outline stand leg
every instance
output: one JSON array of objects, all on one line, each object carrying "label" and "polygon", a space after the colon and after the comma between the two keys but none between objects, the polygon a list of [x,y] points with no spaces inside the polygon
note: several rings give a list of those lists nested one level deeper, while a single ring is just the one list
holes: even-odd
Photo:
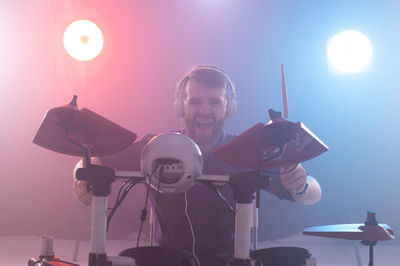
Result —
[{"label": "stand leg", "polygon": [[250,228],[251,224],[252,204],[248,204],[236,203],[235,239],[234,254],[234,258],[241,260],[249,259],[250,245]]},{"label": "stand leg", "polygon": [[90,252],[89,255],[89,266],[108,266],[112,263],[107,262],[107,258],[105,249],[106,235],[106,212],[108,204],[108,196],[102,197],[98,196],[94,196],[92,204],[91,230]]},{"label": "stand leg", "polygon": [[369,262],[368,266],[373,266],[373,245],[370,245],[369,248]]},{"label": "stand leg", "polygon": [[[91,229],[90,240],[89,266],[111,266],[112,264],[110,260],[108,260],[105,249],[106,237],[106,229],[108,198],[111,192],[111,185],[115,180],[115,170],[104,166],[88,164],[86,168],[80,168],[76,170],[76,178],[79,180],[86,180],[90,185],[94,195],[92,205]],[[130,264],[135,265],[132,260],[127,261],[125,258],[115,258],[122,265],[128,265]]]},{"label": "stand leg", "polygon": [[91,229],[91,235],[90,252],[92,253],[101,254],[105,253],[106,231],[106,213],[108,202],[108,197],[98,197],[94,196],[92,206]]},{"label": "stand leg", "polygon": [[257,250],[258,238],[258,209],[256,201],[253,201],[252,206],[252,223],[251,221],[252,227],[251,225],[252,230],[252,234],[253,246],[253,250]]},{"label": "stand leg", "polygon": [[79,252],[80,240],[78,239],[74,241],[76,242],[75,243],[72,260],[73,262],[77,262],[78,252]]}]

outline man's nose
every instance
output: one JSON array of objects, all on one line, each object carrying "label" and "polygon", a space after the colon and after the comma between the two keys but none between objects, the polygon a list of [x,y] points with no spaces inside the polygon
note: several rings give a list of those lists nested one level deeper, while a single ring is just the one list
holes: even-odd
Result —
[{"label": "man's nose", "polygon": [[204,103],[200,105],[198,111],[201,114],[207,114],[211,113],[211,106],[209,104],[205,103]]}]

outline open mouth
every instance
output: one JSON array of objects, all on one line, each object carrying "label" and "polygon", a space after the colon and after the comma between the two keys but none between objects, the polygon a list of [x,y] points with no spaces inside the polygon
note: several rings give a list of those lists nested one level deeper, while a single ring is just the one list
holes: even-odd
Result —
[{"label": "open mouth", "polygon": [[208,129],[212,127],[214,123],[212,122],[214,121],[196,121],[195,124],[197,128],[204,129]]}]

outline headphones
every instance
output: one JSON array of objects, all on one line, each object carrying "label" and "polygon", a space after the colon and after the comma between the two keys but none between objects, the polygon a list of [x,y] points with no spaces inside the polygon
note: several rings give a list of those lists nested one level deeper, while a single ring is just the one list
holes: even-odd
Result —
[{"label": "headphones", "polygon": [[226,113],[227,117],[232,117],[235,112],[237,107],[236,94],[236,90],[234,84],[225,72],[219,68],[215,66],[211,65],[195,65],[190,71],[183,76],[177,84],[176,97],[174,103],[175,110],[178,117],[184,117],[183,105],[184,106],[183,100],[180,95],[182,90],[183,90],[187,83],[195,72],[199,70],[205,69],[212,70],[222,75],[226,81],[228,93],[231,96],[228,96],[227,108]]}]

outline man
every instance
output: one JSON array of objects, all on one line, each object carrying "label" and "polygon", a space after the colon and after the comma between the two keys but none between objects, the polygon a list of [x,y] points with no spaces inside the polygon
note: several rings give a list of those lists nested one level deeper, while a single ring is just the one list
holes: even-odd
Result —
[{"label": "man", "polygon": [[[219,266],[226,265],[224,261],[233,255],[234,235],[234,215],[214,191],[203,185],[195,185],[185,193],[167,194],[162,194],[152,191],[152,205],[156,218],[155,242],[160,245],[186,249],[194,252],[203,266]],[[236,109],[235,88],[228,76],[222,70],[210,65],[198,65],[182,78],[177,87],[175,105],[178,116],[184,119],[185,129],[181,132],[195,141],[201,149],[203,157],[203,173],[225,175],[244,171],[249,169],[242,169],[228,164],[214,157],[213,151],[235,137],[223,130],[226,119],[233,115]],[[299,164],[292,172],[293,165],[280,170],[282,174],[271,175],[271,185],[266,189],[280,198],[307,204],[311,204],[319,200],[321,195],[320,186],[316,180],[306,175],[304,170]],[[139,170],[140,153],[151,136],[147,136],[134,144],[126,150],[118,154],[101,158],[96,162],[122,170]],[[83,202],[87,204],[91,204],[91,196],[87,191],[85,182],[75,180],[73,186],[74,195]],[[219,190],[232,206],[234,204],[232,189],[226,186]]]}]

